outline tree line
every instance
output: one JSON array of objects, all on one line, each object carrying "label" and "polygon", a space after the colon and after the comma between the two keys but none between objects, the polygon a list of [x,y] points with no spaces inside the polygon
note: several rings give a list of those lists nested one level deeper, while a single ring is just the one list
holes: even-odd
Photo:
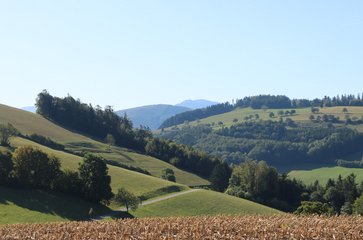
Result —
[{"label": "tree line", "polygon": [[107,203],[113,196],[110,185],[111,178],[108,174],[108,168],[104,160],[100,157],[91,154],[87,154],[79,165],[78,171],[65,170],[61,170],[60,160],[54,156],[47,154],[39,149],[28,146],[19,147],[12,153],[8,152],[4,153],[0,152],[0,185],[18,188],[38,189],[62,192],[66,194],[83,198],[90,201],[98,203],[102,201]]},{"label": "tree line", "polygon": [[78,98],[77,100],[70,96],[62,98],[55,97],[51,95],[44,89],[42,92],[38,94],[36,101],[37,112],[43,116],[62,125],[79,131],[100,139],[105,139],[108,134],[111,134],[117,144],[121,146],[138,150],[142,150],[146,144],[146,138],[152,136],[149,130],[145,128],[133,129],[132,122],[125,116],[121,117],[114,113],[114,111],[111,106],[107,106],[103,109],[99,106],[94,107],[90,104],[82,103]]},{"label": "tree line", "polygon": [[241,164],[234,167],[226,193],[239,197],[251,200],[285,211],[303,214],[351,214],[355,211],[359,214],[363,214],[363,183],[357,184],[354,173],[344,178],[340,176],[335,180],[330,178],[324,187],[317,181],[313,184],[307,186],[300,181],[294,179],[290,179],[285,175],[280,175],[275,168],[271,167],[264,161],[257,162],[257,161],[248,160]]},{"label": "tree line", "polygon": [[346,95],[340,95],[332,97],[325,96],[323,99],[316,98],[312,100],[306,99],[290,99],[289,97],[282,95],[264,95],[250,96],[235,100],[233,104],[225,103],[214,105],[206,108],[193,110],[175,115],[164,121],[159,128],[160,129],[166,128],[184,123],[188,121],[194,121],[215,115],[229,112],[237,108],[245,108],[249,107],[255,109],[283,109],[300,108],[313,107],[311,108],[322,107],[347,106],[363,106],[363,93],[356,95],[352,94]]},{"label": "tree line", "polygon": [[247,159],[264,160],[273,165],[308,163],[306,162],[319,163],[331,162],[346,155],[360,151],[363,145],[363,134],[346,127],[335,127],[328,123],[311,123],[307,124],[297,123],[292,124],[286,121],[275,122],[273,121],[260,121],[256,122],[245,122],[215,130],[209,125],[187,126],[162,132],[159,136],[187,145],[216,156],[229,163],[238,164]]}]

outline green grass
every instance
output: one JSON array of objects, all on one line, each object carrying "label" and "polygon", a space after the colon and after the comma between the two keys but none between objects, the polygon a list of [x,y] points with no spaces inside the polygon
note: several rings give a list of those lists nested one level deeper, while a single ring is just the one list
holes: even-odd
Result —
[{"label": "green grass", "polygon": [[234,215],[259,214],[271,214],[282,213],[277,210],[246,200],[216,192],[204,190],[199,190],[199,191],[188,193],[172,198],[141,207],[135,211],[130,212],[136,217],[152,217],[187,216],[210,215],[219,215],[223,214]]},{"label": "green grass", "polygon": [[4,187],[0,187],[0,224],[25,223],[51,222],[54,221],[79,220],[87,220],[89,217],[89,211],[92,207],[94,214],[100,214],[107,213],[110,209],[102,205],[96,204],[77,198],[67,196],[62,194],[54,193],[48,193],[37,190],[13,189]]},{"label": "green grass", "polygon": [[[162,170],[166,168],[170,168],[174,170],[176,176],[176,180],[178,183],[190,186],[206,185],[210,182],[196,175],[177,168],[170,164],[155,158],[130,151],[127,149],[116,147],[112,147],[110,152],[108,145],[85,136],[65,129],[51,122],[39,115],[0,104],[0,123],[11,123],[23,134],[29,134],[36,133],[44,136],[49,137],[53,140],[65,145],[67,149],[74,151],[88,151],[102,156],[108,159],[148,170],[153,176],[160,177]],[[66,164],[74,168],[78,163],[75,161],[67,161]],[[64,156],[63,152],[55,151],[55,156]],[[23,144],[18,142],[18,146]],[[71,159],[75,159],[72,155]]]},{"label": "green grass", "polygon": [[[277,113],[281,110],[285,111],[288,110],[290,111],[292,109],[268,109],[265,111],[260,109],[244,108],[239,108],[230,112],[213,116],[188,123],[191,125],[204,124],[210,124],[215,123],[214,127],[218,128],[222,126],[218,126],[218,122],[223,122],[223,127],[228,127],[234,124],[233,120],[238,118],[238,123],[245,121],[244,118],[251,115],[259,114],[260,120],[269,120],[278,121],[279,119]],[[310,108],[302,108],[300,109],[296,109],[296,114],[292,116],[286,116],[293,120],[299,122],[310,122],[309,117],[312,113]],[[331,107],[329,108],[321,108],[319,114],[315,114],[315,116],[322,116],[323,114],[327,114],[334,115],[340,118],[340,120],[345,120],[345,115],[342,111],[343,107]],[[351,118],[356,117],[360,119],[363,115],[363,107],[345,107],[348,109],[348,113]],[[354,126],[350,125],[348,126],[354,128],[359,131],[363,132],[363,125],[358,125]],[[270,112],[274,112],[276,117],[272,118],[268,117]]]},{"label": "green grass", "polygon": [[[127,189],[137,195],[143,195],[152,193],[171,186],[176,186],[183,189],[187,189],[187,187],[183,185],[176,183],[169,182],[162,179],[117,167],[108,165],[109,169],[109,173],[111,177],[111,184],[112,190],[116,193],[118,188],[123,187]],[[61,160],[61,164],[63,169],[68,169],[75,170],[78,168],[78,164],[82,161],[81,157],[60,151],[55,150],[41,145],[25,139],[19,138],[12,138],[11,143],[14,147],[23,146],[32,146],[37,147],[43,151],[49,154],[53,154]],[[162,193],[161,191],[160,196],[168,192]]]},{"label": "green grass", "polygon": [[353,168],[333,167],[326,167],[322,168],[319,168],[311,170],[300,170],[292,171],[288,174],[290,178],[294,178],[298,179],[302,181],[306,184],[311,184],[315,182],[317,180],[322,184],[326,184],[329,178],[337,179],[339,175],[339,174],[343,177],[344,177],[352,173],[356,174],[356,182],[360,183],[361,182],[363,181],[363,169],[357,168]]}]

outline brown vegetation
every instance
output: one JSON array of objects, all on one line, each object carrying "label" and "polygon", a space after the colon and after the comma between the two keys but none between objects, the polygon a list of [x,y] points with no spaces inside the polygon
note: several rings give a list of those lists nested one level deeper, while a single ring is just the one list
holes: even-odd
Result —
[{"label": "brown vegetation", "polygon": [[260,216],[231,217],[222,216],[218,217],[163,218],[154,218],[134,219],[99,222],[78,222],[23,225],[11,225],[0,227],[0,238],[3,239],[363,239],[363,217],[343,216],[333,217],[309,216],[282,215],[268,216]]}]

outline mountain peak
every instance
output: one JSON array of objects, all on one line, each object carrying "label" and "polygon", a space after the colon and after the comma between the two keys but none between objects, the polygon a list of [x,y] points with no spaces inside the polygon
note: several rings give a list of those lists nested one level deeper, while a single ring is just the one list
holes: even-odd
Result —
[{"label": "mountain peak", "polygon": [[181,106],[193,109],[203,108],[217,104],[219,103],[217,102],[211,101],[203,99],[200,99],[194,100],[189,99],[175,105],[176,106]]}]

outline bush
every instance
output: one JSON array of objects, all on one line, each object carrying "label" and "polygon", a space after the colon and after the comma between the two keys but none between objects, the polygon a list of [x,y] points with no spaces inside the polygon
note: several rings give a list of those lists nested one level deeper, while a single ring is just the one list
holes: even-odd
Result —
[{"label": "bush", "polygon": [[330,215],[332,212],[332,210],[327,203],[317,202],[305,201],[304,200],[295,212],[297,214],[311,214],[326,215]]},{"label": "bush", "polygon": [[161,178],[169,181],[176,182],[176,180],[175,175],[173,170],[169,168],[165,168],[167,169],[163,169],[162,172]]},{"label": "bush", "polygon": [[353,212],[356,214],[363,215],[363,194],[358,198],[356,199],[353,205]]},{"label": "bush", "polygon": [[130,192],[123,188],[120,188],[114,199],[115,199],[115,201],[121,204],[125,205],[127,211],[128,213],[129,209],[136,210],[140,203],[140,199],[136,196],[134,195]]}]

